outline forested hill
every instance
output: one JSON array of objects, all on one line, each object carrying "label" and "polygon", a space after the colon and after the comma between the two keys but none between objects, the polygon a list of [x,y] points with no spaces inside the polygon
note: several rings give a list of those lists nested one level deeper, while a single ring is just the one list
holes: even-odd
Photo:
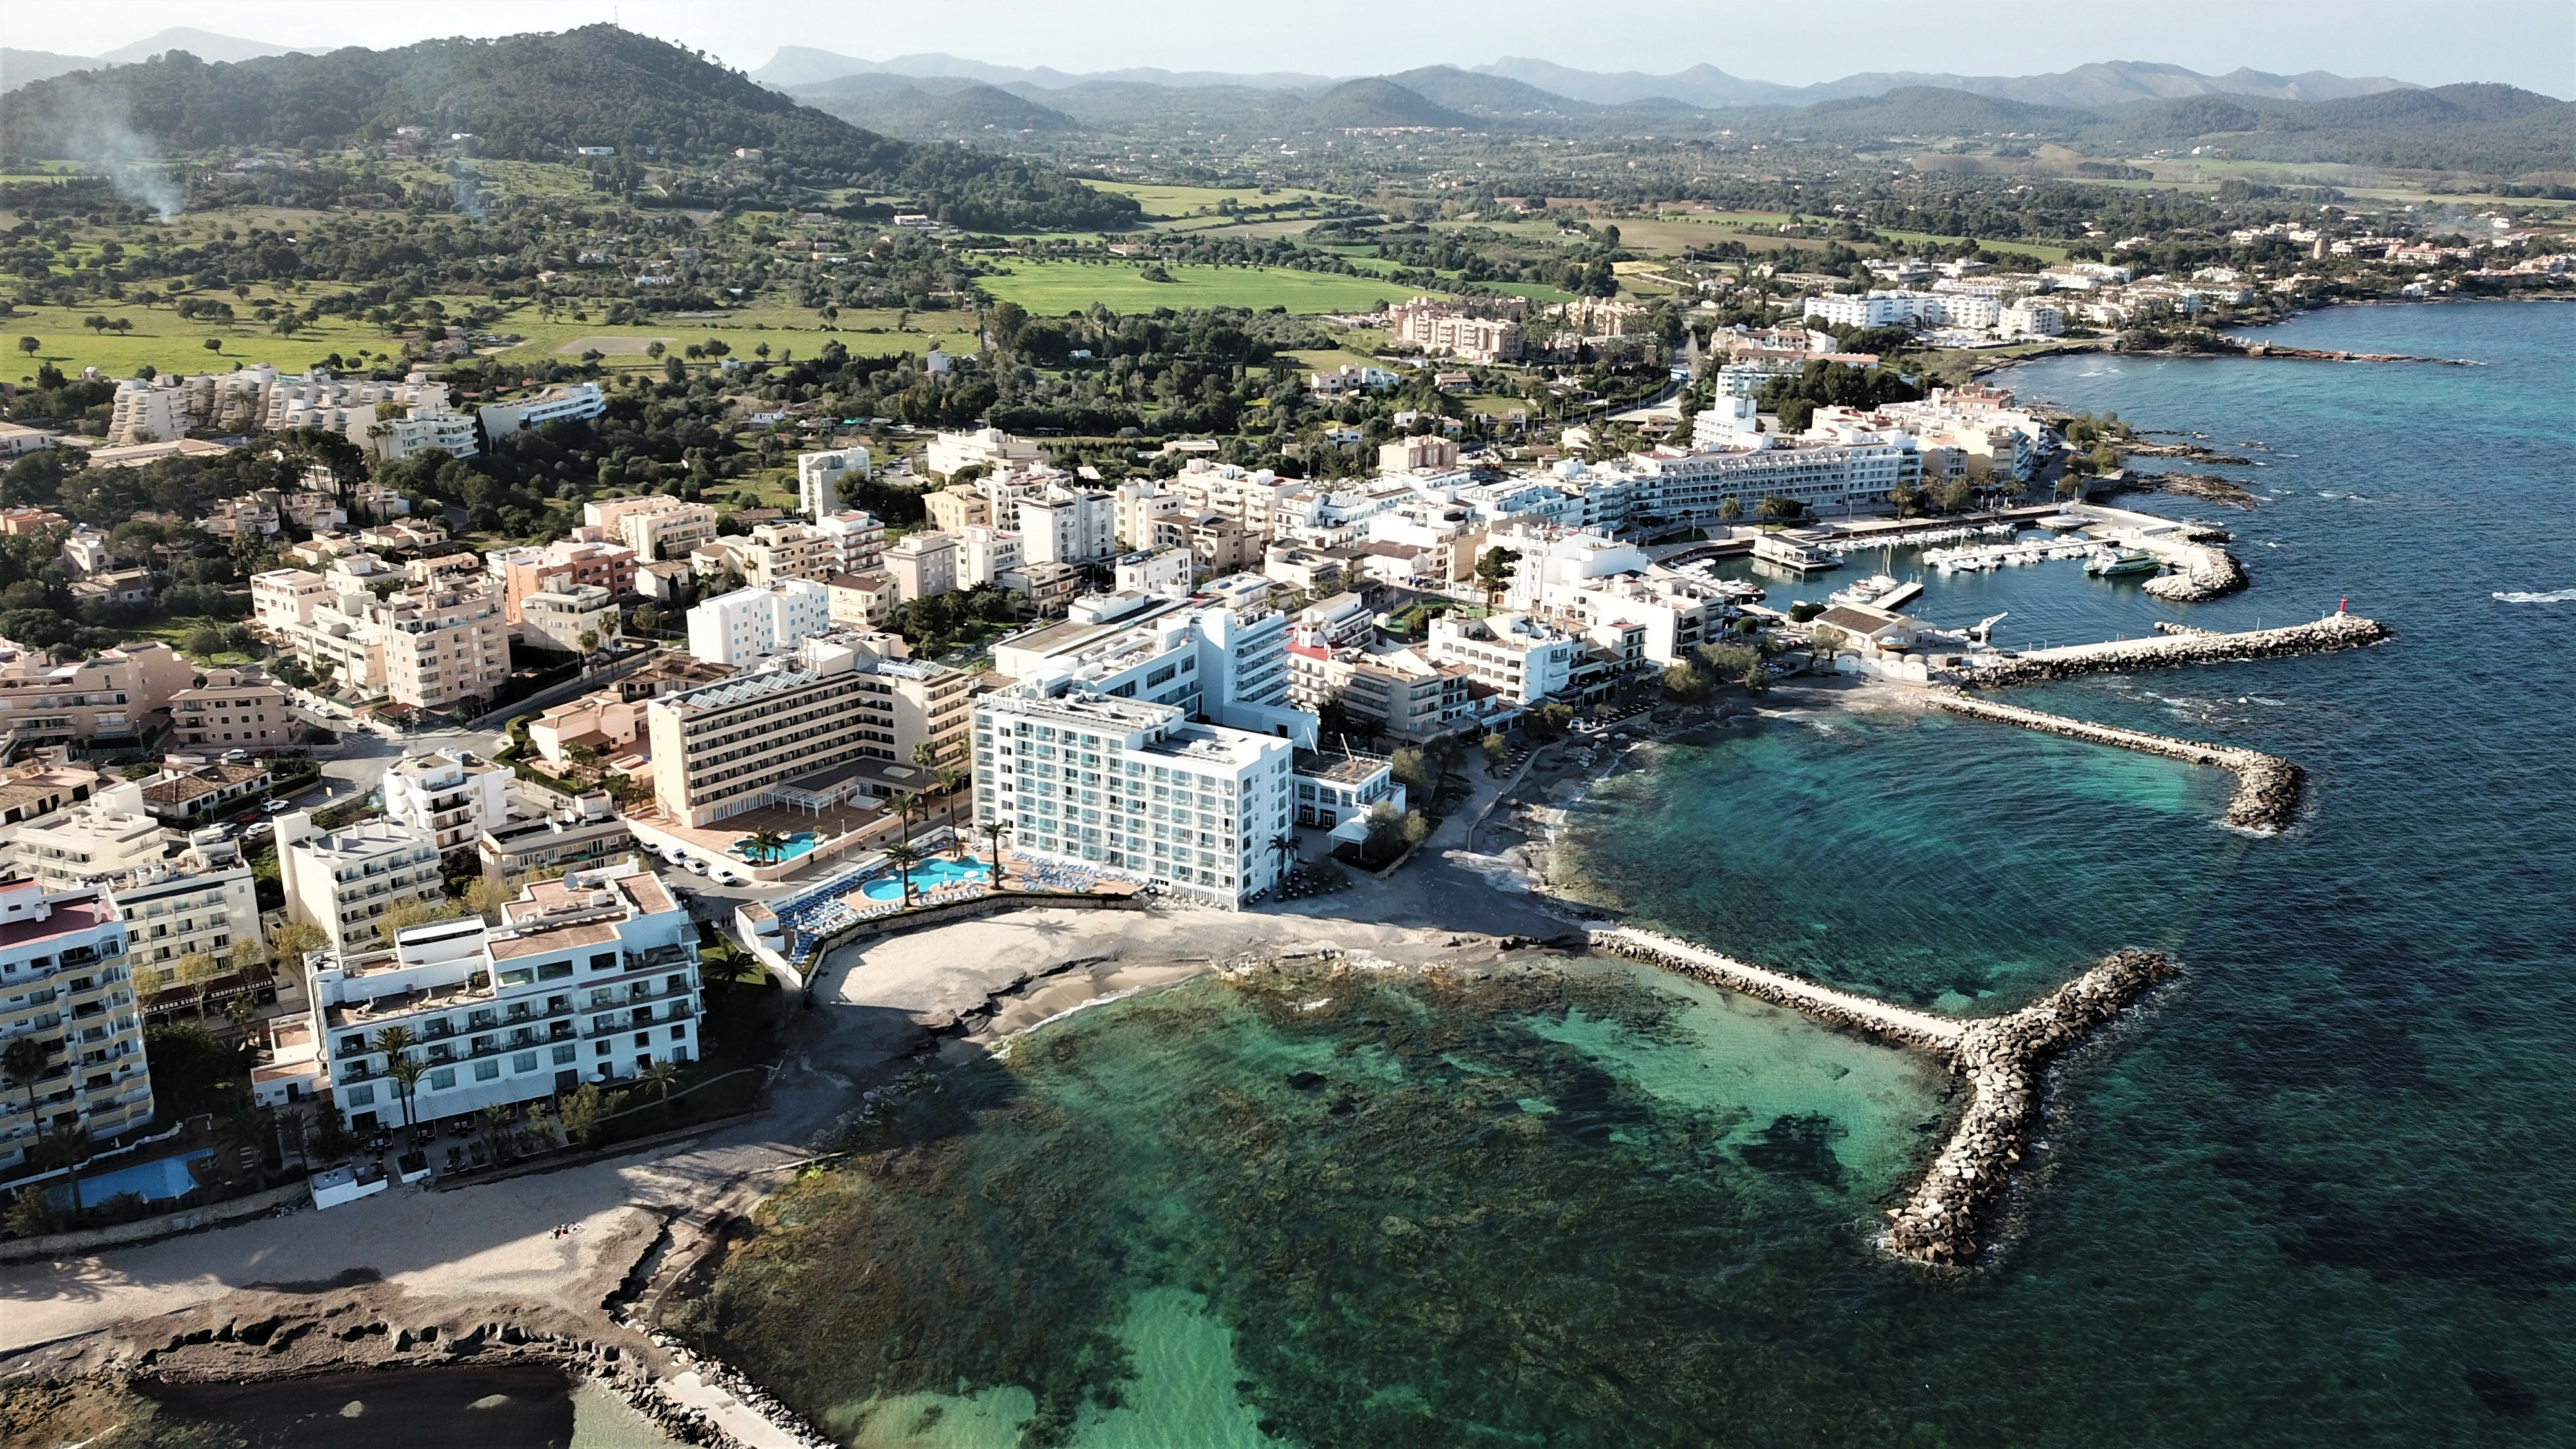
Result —
[{"label": "forested hill", "polygon": [[910,143],[862,130],[677,47],[611,26],[596,25],[560,33],[433,41],[384,52],[357,48],[210,65],[178,51],[142,64],[80,72],[30,84],[0,99],[0,158],[92,157],[143,148],[164,154],[224,147],[328,148],[383,142],[404,125],[425,126],[436,138],[471,132],[482,156],[560,160],[580,146],[615,146],[622,157],[676,164],[730,162],[744,148],[814,184],[854,185],[913,194],[962,225],[1116,227],[1133,220],[1137,205],[1012,161],[954,147]]}]

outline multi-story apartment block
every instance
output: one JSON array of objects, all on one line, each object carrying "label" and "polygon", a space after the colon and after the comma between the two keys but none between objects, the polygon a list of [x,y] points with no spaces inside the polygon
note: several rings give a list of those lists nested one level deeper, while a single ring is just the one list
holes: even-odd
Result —
[{"label": "multi-story apartment block", "polygon": [[1185,512],[1196,516],[1217,515],[1227,519],[1262,543],[1282,535],[1297,522],[1300,510],[1287,500],[1310,486],[1302,480],[1280,478],[1267,469],[1253,471],[1196,458],[1169,482],[1185,503]]},{"label": "multi-story apartment block", "polygon": [[463,749],[451,748],[404,758],[386,772],[382,786],[386,819],[430,841],[442,854],[472,849],[478,836],[511,816],[510,770]]},{"label": "multi-story apartment block", "polygon": [[565,584],[527,597],[521,602],[521,639],[532,646],[567,653],[588,653],[603,647],[620,636],[619,611],[612,595],[605,589],[588,585]]},{"label": "multi-story apartment block", "polygon": [[1407,473],[1421,471],[1445,471],[1458,467],[1460,449],[1456,440],[1435,435],[1406,436],[1381,445],[1378,451],[1378,465],[1381,473]]},{"label": "multi-story apartment block", "polygon": [[160,985],[185,984],[171,979],[179,961],[201,954],[228,972],[265,960],[253,872],[230,842],[211,839],[172,859],[149,862],[116,876],[108,883],[110,894],[129,930],[131,968],[161,973]]},{"label": "multi-story apartment block", "polygon": [[684,559],[696,548],[716,538],[718,515],[712,506],[667,495],[650,495],[585,503],[584,525],[601,529],[623,541],[641,560]]},{"label": "multi-story apartment block", "polygon": [[1021,596],[1029,613],[1042,618],[1064,615],[1080,591],[1081,572],[1069,564],[1022,562],[997,574],[994,581],[1003,589]]},{"label": "multi-story apartment block", "polygon": [[1039,462],[1042,453],[1037,444],[989,427],[961,433],[943,432],[935,435],[925,452],[924,470],[942,479],[971,464],[995,471],[1005,471]]},{"label": "multi-story apartment block", "polygon": [[170,700],[171,729],[167,743],[190,750],[227,751],[239,748],[266,752],[297,746],[303,727],[288,716],[286,691],[257,668],[211,668],[204,671],[204,684],[176,692]]},{"label": "multi-story apartment block", "polygon": [[1377,652],[1334,644],[1322,628],[1301,628],[1288,651],[1291,702],[1317,712],[1329,704],[1338,705],[1348,720],[1400,740],[1423,742],[1456,732],[1469,713],[1471,671],[1461,664],[1433,664],[1418,647]]},{"label": "multi-story apartment block", "polygon": [[595,382],[552,385],[533,397],[519,402],[484,404],[475,415],[487,442],[493,442],[512,432],[539,427],[551,421],[596,418],[605,411],[605,395]]},{"label": "multi-story apartment block", "polygon": [[[494,927],[474,917],[408,928],[385,947],[340,948],[319,959],[312,983],[311,1028],[327,1055],[317,1091],[331,1095],[358,1131],[455,1116],[552,1096],[590,1081],[633,1076],[655,1063],[695,1060],[701,997],[695,926],[666,885],[630,860],[525,886]],[[408,1097],[395,1088],[382,1032],[401,1026],[415,1043],[405,1053],[424,1067]]]},{"label": "multi-story apartment block", "polygon": [[1433,620],[1424,653],[1432,663],[1464,665],[1472,678],[1495,689],[1514,704],[1530,705],[1566,691],[1584,646],[1582,639],[1528,615],[1504,614],[1474,619],[1451,613]]},{"label": "multi-story apartment block", "polygon": [[1256,576],[1244,576],[1230,603],[1213,595],[1237,580],[1210,581],[1207,596],[1180,608],[1158,607],[1129,623],[1100,625],[1071,622],[994,649],[996,671],[1014,680],[1065,679],[1082,692],[1175,705],[1191,714],[1238,730],[1277,735],[1311,748],[1315,738],[1315,716],[1291,703],[1287,686],[1287,617],[1262,601],[1270,585]]},{"label": "multi-story apartment block", "polygon": [[713,598],[692,608],[687,615],[691,655],[703,662],[745,668],[769,657],[792,652],[804,641],[832,631],[829,590],[823,583],[796,578],[768,586],[747,587]]},{"label": "multi-story apartment block", "polygon": [[1167,524],[1191,511],[1189,503],[1179,493],[1163,490],[1156,479],[1149,477],[1124,480],[1113,491],[1116,540],[1123,549],[1134,551],[1166,547],[1174,540],[1167,535]]},{"label": "multi-story apartment block", "polygon": [[253,575],[251,588],[254,624],[264,629],[273,630],[310,623],[315,611],[332,593],[330,584],[322,575],[298,568],[280,568]]},{"label": "multi-story apartment block", "polygon": [[396,704],[434,711],[491,700],[509,672],[508,635],[498,591],[478,578],[472,582],[394,593],[371,609],[371,620],[382,635],[386,695]]},{"label": "multi-story apartment block", "polygon": [[338,952],[373,944],[384,934],[378,923],[388,910],[406,901],[435,902],[445,898],[439,850],[430,840],[407,827],[381,819],[326,833],[315,826],[309,813],[296,810],[277,819],[276,837],[286,908],[290,918],[317,926]]},{"label": "multi-story apartment block", "polygon": [[970,677],[943,666],[893,657],[894,642],[808,639],[793,657],[775,658],[750,674],[654,700],[647,712],[656,799],[665,817],[694,829],[775,802],[779,789],[796,779],[862,759],[909,761],[917,745],[929,744],[956,758],[966,725]]},{"label": "multi-story apartment block", "polygon": [[1281,737],[1192,722],[1181,707],[1095,693],[1063,679],[1029,681],[975,701],[973,738],[977,820],[1007,826],[1012,850],[1023,857],[1094,865],[1133,873],[1178,896],[1233,909],[1276,883],[1282,865],[1268,842],[1291,828],[1293,745]]},{"label": "multi-story apartment block", "polygon": [[884,570],[892,577],[903,601],[908,602],[954,591],[959,587],[959,551],[956,538],[930,529],[907,534],[883,553]]},{"label": "multi-story apartment block", "polygon": [[1587,579],[1546,587],[1541,607],[1592,634],[1597,643],[1611,643],[1605,631],[1640,628],[1641,658],[1660,665],[1688,659],[1701,644],[1715,640],[1736,610],[1722,593],[1703,582],[1658,568]]},{"label": "multi-story apartment block", "polygon": [[135,734],[147,714],[163,708],[193,681],[193,666],[164,643],[136,643],[108,649],[86,660],[55,663],[47,654],[0,639],[0,734],[13,735],[18,747]]},{"label": "multi-story apartment block", "polygon": [[971,589],[996,583],[1001,575],[1020,567],[1024,563],[1020,535],[983,523],[974,523],[954,532],[958,547],[958,587]]},{"label": "multi-story apartment block", "polygon": [[924,495],[923,501],[929,526],[940,531],[955,534],[970,526],[992,526],[994,514],[992,501],[977,483],[956,484]]},{"label": "multi-story apartment block", "polygon": [[125,782],[100,790],[91,799],[28,824],[18,832],[12,849],[14,869],[50,891],[60,892],[103,883],[163,859],[174,836],[144,812],[143,787],[139,782]]},{"label": "multi-story apartment block", "polygon": [[14,1082],[0,1096],[0,1170],[24,1164],[34,1140],[56,1127],[83,1129],[103,1143],[148,1125],[154,1114],[154,1095],[144,1053],[141,1017],[130,979],[127,925],[107,892],[96,888],[51,895],[33,881],[0,886],[0,1041],[33,1040],[44,1049],[45,1061],[31,1082]]},{"label": "multi-story apartment block", "polygon": [[754,528],[748,540],[731,540],[741,574],[749,585],[761,587],[791,579],[821,580],[843,570],[840,566],[842,550],[840,539],[813,526],[794,521],[763,523]]},{"label": "multi-story apartment block", "polygon": [[1195,575],[1193,554],[1188,548],[1168,548],[1133,552],[1119,556],[1113,565],[1114,588],[1119,593],[1135,593],[1174,598],[1185,597]]},{"label": "multi-story apartment block", "polygon": [[540,549],[521,550],[492,570],[503,582],[505,619],[512,624],[523,622],[520,607],[523,600],[533,594],[581,586],[596,587],[617,598],[635,593],[638,552],[622,544],[574,539],[553,541]]},{"label": "multi-story apartment block", "polygon": [[846,510],[824,516],[813,524],[814,530],[828,540],[832,551],[829,572],[825,575],[873,572],[880,567],[885,545],[885,527],[871,512]]},{"label": "multi-story apartment block", "polygon": [[865,447],[854,447],[800,454],[797,459],[800,511],[817,523],[842,510],[841,482],[845,475],[854,474],[863,481],[870,476],[870,453]]},{"label": "multi-story apartment block", "polygon": [[889,619],[895,606],[901,602],[900,589],[892,575],[880,570],[861,574],[836,576],[826,582],[830,623],[835,630],[880,628]]},{"label": "multi-story apartment block", "polygon": [[1452,356],[1488,364],[1519,359],[1524,350],[1523,330],[1515,316],[1485,316],[1465,304],[1422,297],[1386,309],[1388,340],[1413,344],[1432,354]]},{"label": "multi-story apartment block", "polygon": [[1041,492],[1018,499],[1015,520],[1007,522],[1020,534],[1023,559],[1031,563],[1091,564],[1111,557],[1119,551],[1116,536],[1117,510],[1115,495],[1105,491],[1050,486]]}]

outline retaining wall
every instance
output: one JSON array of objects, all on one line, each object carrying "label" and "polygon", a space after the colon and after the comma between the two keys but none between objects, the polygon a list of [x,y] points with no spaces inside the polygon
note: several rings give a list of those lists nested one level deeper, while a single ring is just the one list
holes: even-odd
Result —
[{"label": "retaining wall", "polygon": [[309,1186],[300,1179],[294,1183],[237,1198],[104,1228],[75,1231],[0,1242],[0,1262],[30,1261],[81,1254],[106,1248],[135,1245],[264,1214],[286,1204],[309,1199]]}]

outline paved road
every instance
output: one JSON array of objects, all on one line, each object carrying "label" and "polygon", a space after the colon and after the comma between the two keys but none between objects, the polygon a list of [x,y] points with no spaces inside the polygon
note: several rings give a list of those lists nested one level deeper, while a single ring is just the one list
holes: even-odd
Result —
[{"label": "paved road", "polygon": [[376,789],[389,769],[400,759],[445,748],[462,747],[487,755],[507,744],[507,738],[494,732],[454,730],[413,734],[394,739],[367,729],[343,734],[340,755],[325,761],[322,773],[329,791],[322,803],[335,803]]}]

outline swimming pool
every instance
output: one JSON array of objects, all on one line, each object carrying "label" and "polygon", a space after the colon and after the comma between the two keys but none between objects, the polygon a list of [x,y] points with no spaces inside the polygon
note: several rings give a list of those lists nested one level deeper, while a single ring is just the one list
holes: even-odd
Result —
[{"label": "swimming pool", "polygon": [[[175,1199],[197,1188],[187,1164],[213,1155],[212,1149],[200,1149],[186,1154],[139,1163],[110,1172],[83,1175],[78,1185],[83,1206],[94,1207],[119,1194],[133,1192],[147,1201]],[[65,1181],[48,1187],[48,1196],[55,1208],[69,1205],[70,1184]]]},{"label": "swimming pool", "polygon": [[[915,865],[909,874],[916,894],[966,881],[988,878],[988,867],[982,862],[934,858]],[[859,893],[871,901],[898,901],[903,896],[902,879],[889,872],[863,883]]]},{"label": "swimming pool", "polygon": [[[784,837],[784,843],[775,858],[780,861],[793,860],[811,852],[820,842],[822,837],[817,832],[799,831]],[[732,844],[731,853],[745,861],[760,864],[770,863],[770,858],[756,851],[752,837],[742,837]]]}]

